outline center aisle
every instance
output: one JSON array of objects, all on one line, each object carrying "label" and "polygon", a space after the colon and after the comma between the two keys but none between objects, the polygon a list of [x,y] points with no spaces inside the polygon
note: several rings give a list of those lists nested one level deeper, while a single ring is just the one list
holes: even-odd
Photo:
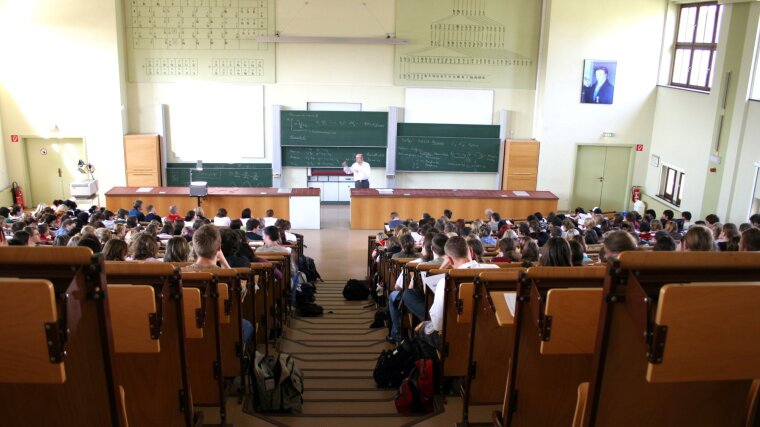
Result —
[{"label": "center aisle", "polygon": [[379,353],[390,346],[385,342],[386,328],[370,329],[375,310],[371,301],[348,302],[341,296],[345,281],[331,281],[318,284],[317,303],[324,307],[324,315],[320,317],[293,319],[282,340],[281,351],[292,355],[304,375],[305,388],[303,414],[264,417],[266,420],[277,424],[297,427],[322,425],[337,426],[390,427],[416,424],[422,417],[397,415],[394,403],[395,390],[378,389],[371,375]]}]

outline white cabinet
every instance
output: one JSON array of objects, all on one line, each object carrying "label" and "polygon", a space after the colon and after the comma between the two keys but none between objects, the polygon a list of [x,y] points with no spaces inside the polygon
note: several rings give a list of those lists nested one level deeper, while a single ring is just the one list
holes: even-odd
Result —
[{"label": "white cabinet", "polygon": [[324,183],[322,182],[313,182],[311,181],[307,183],[308,188],[316,188],[320,189],[320,201],[325,201],[325,194]]},{"label": "white cabinet", "polygon": [[339,190],[338,201],[343,202],[350,202],[350,189],[354,187],[354,182],[339,182],[338,185]]},{"label": "white cabinet", "polygon": [[323,201],[330,202],[339,201],[339,193],[338,182],[323,182]]}]

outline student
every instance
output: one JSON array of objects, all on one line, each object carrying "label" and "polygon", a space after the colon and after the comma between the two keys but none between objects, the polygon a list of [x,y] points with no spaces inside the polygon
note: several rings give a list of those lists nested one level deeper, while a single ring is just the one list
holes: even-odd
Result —
[{"label": "student", "polygon": [[[398,329],[399,325],[399,304],[397,301],[401,292],[403,284],[403,275],[400,274],[395,283],[395,289],[389,294],[388,301],[388,307],[391,319],[391,334],[385,339],[394,343],[402,341],[402,337],[400,337]],[[420,256],[414,250],[414,240],[410,233],[400,235],[399,240],[403,250],[392,255],[392,259],[405,258],[417,258]]]},{"label": "student", "polygon": [[190,250],[190,246],[186,239],[180,236],[174,236],[167,241],[165,254],[163,260],[165,262],[186,262],[189,260]]},{"label": "student", "polygon": [[236,268],[237,267],[250,267],[250,260],[238,255],[239,250],[241,245],[240,236],[236,231],[229,228],[220,228],[221,248],[224,256],[230,267]]},{"label": "student", "polygon": [[727,223],[722,226],[721,232],[717,240],[717,246],[720,251],[739,251],[739,243],[741,236],[739,232],[738,228],[735,224],[731,223]]},{"label": "student", "polygon": [[760,213],[756,214],[752,214],[754,215],[750,216],[749,221],[753,227],[760,227]]},{"label": "student", "polygon": [[102,252],[106,261],[125,261],[128,254],[128,246],[126,242],[120,239],[110,239],[103,247]]},{"label": "student", "polygon": [[277,219],[274,215],[274,211],[272,209],[268,209],[266,212],[266,216],[262,219],[263,221],[263,226],[266,227],[272,226],[276,223]]},{"label": "student", "polygon": [[399,236],[399,242],[401,246],[401,251],[393,254],[391,258],[393,259],[402,258],[417,258],[418,256],[415,250],[415,244],[414,239],[410,233],[407,233]]},{"label": "student", "polygon": [[213,224],[219,227],[229,227],[231,220],[228,216],[226,208],[219,208],[213,220]]},{"label": "student", "polygon": [[515,262],[521,259],[520,255],[515,246],[515,240],[508,237],[500,239],[497,243],[500,252],[497,256],[491,259],[491,262]]},{"label": "student", "polygon": [[[425,341],[441,350],[441,338],[439,333],[442,329],[443,325],[445,289],[445,277],[436,286],[433,303],[430,309],[430,321],[422,322],[417,328],[417,337]],[[458,236],[449,238],[444,247],[445,255],[445,259],[441,266],[444,269],[450,266],[457,269],[484,268],[498,268],[498,266],[491,264],[479,264],[472,260],[468,246],[464,238]]]},{"label": "student", "polygon": [[679,228],[684,231],[688,231],[689,228],[693,225],[691,222],[692,216],[691,212],[687,211],[683,211],[681,215],[681,221],[680,226]]},{"label": "student", "polygon": [[155,237],[148,233],[144,232],[136,235],[131,242],[130,249],[131,256],[129,260],[138,261],[160,261],[157,257],[159,247]]},{"label": "student", "polygon": [[606,262],[610,258],[619,256],[623,251],[632,251],[637,249],[637,244],[633,237],[629,233],[619,230],[611,231],[605,234],[604,238],[603,251],[600,255],[600,262]]},{"label": "student", "polygon": [[[402,295],[402,300],[407,308],[419,321],[425,321],[425,301],[424,290],[420,289],[415,289],[410,282],[410,287]],[[441,265],[445,258],[445,245],[448,240],[447,235],[438,233],[432,236],[426,235],[426,242],[430,236],[430,252],[432,252],[432,260],[420,262],[420,265]]]},{"label": "student", "polygon": [[73,220],[71,219],[67,219],[62,222],[61,226],[55,233],[55,237],[61,236],[65,236],[69,235],[71,231],[75,228],[76,224],[77,223]]},{"label": "student", "polygon": [[263,231],[263,236],[264,246],[256,248],[256,253],[273,252],[291,252],[291,248],[280,246],[281,240],[280,230],[273,226],[266,226]]},{"label": "student", "polygon": [[138,199],[134,201],[132,209],[128,211],[128,215],[136,217],[138,222],[144,222],[145,220],[145,216],[142,211],[143,201],[139,199]]},{"label": "student", "polygon": [[485,224],[481,226],[480,225],[478,234],[480,239],[481,243],[485,245],[495,245],[496,241],[494,237],[491,236],[492,230],[490,226]]},{"label": "student", "polygon": [[561,237],[552,237],[543,245],[542,254],[539,260],[539,266],[572,266],[572,252],[567,240]]},{"label": "student", "polygon": [[83,235],[81,239],[78,241],[77,246],[87,247],[92,250],[93,254],[97,254],[101,252],[102,246],[98,240],[94,235],[89,234],[87,235]]},{"label": "student", "polygon": [[243,224],[245,224],[251,217],[252,213],[250,208],[245,208],[241,211],[241,215],[240,219]]},{"label": "student", "polygon": [[668,234],[663,232],[659,232],[655,237],[655,243],[652,248],[653,251],[675,251],[677,246],[675,240]]},{"label": "student", "polygon": [[262,228],[259,219],[248,219],[246,223],[246,231],[245,235],[248,240],[255,241],[262,241],[263,239],[262,232]]},{"label": "student", "polygon": [[741,238],[739,245],[740,251],[760,251],[760,228],[754,227],[746,230],[742,233]]},{"label": "student", "polygon": [[147,213],[144,220],[146,222],[151,222],[155,220],[159,221],[160,222],[161,221],[161,217],[156,213],[156,210],[154,205],[147,205]]},{"label": "student", "polygon": [[169,208],[169,212],[166,218],[166,220],[173,223],[182,218],[178,213],[178,209],[176,205],[171,205]]},{"label": "student", "polygon": [[403,221],[400,218],[398,213],[396,212],[391,212],[390,217],[390,219],[388,223],[388,229],[390,230],[395,229],[398,225],[403,225]]},{"label": "student", "polygon": [[712,231],[706,227],[694,225],[687,232],[681,242],[681,247],[683,251],[704,251],[708,252],[716,250]]}]

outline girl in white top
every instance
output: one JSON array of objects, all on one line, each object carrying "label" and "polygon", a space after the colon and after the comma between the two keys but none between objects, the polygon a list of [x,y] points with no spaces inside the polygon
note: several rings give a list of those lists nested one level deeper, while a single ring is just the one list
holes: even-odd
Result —
[{"label": "girl in white top", "polygon": [[231,219],[227,216],[227,212],[225,208],[220,208],[217,213],[213,220],[213,224],[219,227],[229,227],[231,222]]}]

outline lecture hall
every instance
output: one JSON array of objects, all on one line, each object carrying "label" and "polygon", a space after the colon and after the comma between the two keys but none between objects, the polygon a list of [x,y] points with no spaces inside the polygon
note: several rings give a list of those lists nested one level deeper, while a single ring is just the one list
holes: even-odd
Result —
[{"label": "lecture hall", "polygon": [[757,0],[0,0],[0,427],[399,426],[760,427],[760,15]]}]

